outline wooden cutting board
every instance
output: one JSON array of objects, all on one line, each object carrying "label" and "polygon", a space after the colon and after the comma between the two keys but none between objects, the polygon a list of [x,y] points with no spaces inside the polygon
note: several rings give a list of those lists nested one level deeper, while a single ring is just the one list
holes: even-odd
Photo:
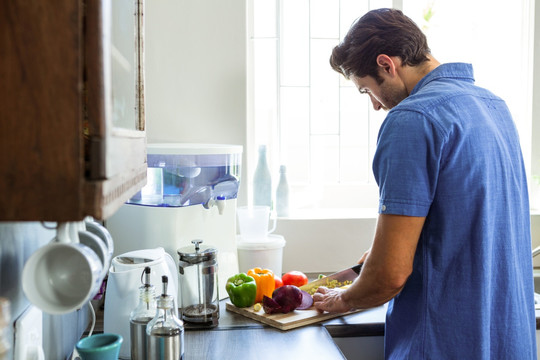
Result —
[{"label": "wooden cutting board", "polygon": [[258,311],[253,310],[253,306],[244,308],[238,308],[228,301],[227,300],[226,305],[227,310],[244,316],[282,330],[288,330],[320,322],[345,315],[361,311],[361,310],[352,311],[344,314],[328,313],[320,313],[313,307],[306,310],[298,310],[285,314],[266,314],[262,308]]}]

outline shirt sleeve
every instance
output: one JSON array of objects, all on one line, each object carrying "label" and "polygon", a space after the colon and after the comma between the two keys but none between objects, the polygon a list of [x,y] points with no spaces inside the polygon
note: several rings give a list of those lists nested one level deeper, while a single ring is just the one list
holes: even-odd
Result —
[{"label": "shirt sleeve", "polygon": [[379,213],[412,216],[427,216],[436,190],[439,171],[441,164],[442,140],[441,132],[437,129],[436,124],[419,112],[399,110],[390,112],[381,127],[378,138],[377,147],[373,163],[373,172],[379,188]]}]

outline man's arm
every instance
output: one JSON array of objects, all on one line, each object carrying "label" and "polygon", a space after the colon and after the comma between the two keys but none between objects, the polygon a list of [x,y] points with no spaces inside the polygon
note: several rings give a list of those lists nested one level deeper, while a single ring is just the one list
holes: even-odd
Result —
[{"label": "man's arm", "polygon": [[375,236],[371,250],[366,258],[360,275],[347,290],[321,288],[313,295],[315,307],[319,310],[333,312],[344,312],[354,309],[362,309],[374,307],[385,303],[391,299],[400,292],[412,272],[414,256],[421,231],[425,221],[425,217],[413,217],[397,215],[389,215],[381,214],[378,219]]}]

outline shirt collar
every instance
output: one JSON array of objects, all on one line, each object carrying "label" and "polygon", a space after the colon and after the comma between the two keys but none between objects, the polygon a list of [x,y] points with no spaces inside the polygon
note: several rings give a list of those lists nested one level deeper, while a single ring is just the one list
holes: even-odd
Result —
[{"label": "shirt collar", "polygon": [[462,79],[469,82],[474,82],[473,69],[471,64],[461,63],[448,63],[440,65],[430,72],[419,81],[413,89],[410,95],[413,95],[426,85],[432,81],[443,78],[447,78]]}]

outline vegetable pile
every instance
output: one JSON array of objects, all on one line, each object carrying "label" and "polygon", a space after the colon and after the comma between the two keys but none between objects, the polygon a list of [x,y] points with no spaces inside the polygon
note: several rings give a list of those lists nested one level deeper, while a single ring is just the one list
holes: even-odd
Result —
[{"label": "vegetable pile", "polygon": [[240,308],[247,307],[254,305],[254,311],[260,311],[262,301],[262,307],[267,314],[280,313],[288,313],[295,310],[305,310],[309,308],[313,305],[313,299],[311,295],[305,291],[302,290],[298,287],[307,284],[307,276],[299,271],[293,271],[283,275],[282,279],[274,275],[272,271],[267,269],[262,269],[257,267],[249,270],[245,273],[241,273],[233,276],[228,279],[226,285],[226,290],[233,305]]}]

